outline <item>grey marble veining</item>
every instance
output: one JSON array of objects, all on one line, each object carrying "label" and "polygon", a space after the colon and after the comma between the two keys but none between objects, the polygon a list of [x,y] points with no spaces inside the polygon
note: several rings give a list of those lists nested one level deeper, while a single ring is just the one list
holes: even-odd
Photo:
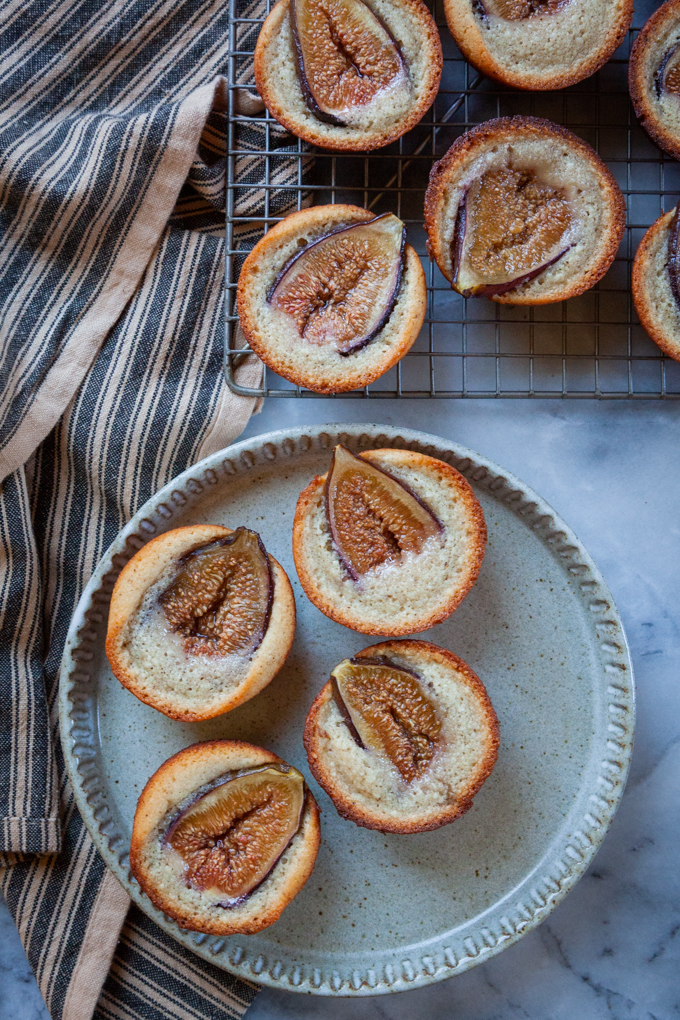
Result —
[{"label": "grey marble veining", "polygon": [[[248,1020],[314,1017],[331,1020],[413,1020],[516,1020],[673,1020],[680,1016],[680,880],[679,857],[680,700],[680,404],[573,401],[430,401],[373,402],[339,399],[269,401],[261,414],[253,418],[244,436],[255,435],[284,425],[358,421],[401,425],[440,434],[489,456],[540,492],[576,531],[598,564],[612,590],[626,626],[634,662],[638,696],[638,728],[631,775],[623,803],[602,848],[588,874],[547,921],[518,944],[471,972],[424,990],[370,999],[329,1001],[264,989],[248,1013]],[[4,1020],[39,1020],[47,1016],[5,907],[0,915],[0,1017]]]}]

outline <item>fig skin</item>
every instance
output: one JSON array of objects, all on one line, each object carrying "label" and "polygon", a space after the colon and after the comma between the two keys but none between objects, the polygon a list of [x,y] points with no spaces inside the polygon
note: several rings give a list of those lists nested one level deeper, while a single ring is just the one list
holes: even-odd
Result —
[{"label": "fig skin", "polygon": [[[290,18],[296,53],[299,82],[306,102],[312,114],[318,119],[326,123],[342,127],[347,126],[348,120],[329,110],[322,107],[314,92],[314,82],[310,80],[305,66],[304,35],[300,27],[300,8],[310,0],[290,0]],[[407,70],[399,47],[383,21],[361,0],[343,0],[350,5],[355,5],[357,14],[366,19],[374,33],[376,28],[383,33],[392,49],[393,63],[396,67],[394,73],[384,85],[378,86],[366,102],[371,102],[381,91],[390,86],[401,76],[407,81]],[[362,69],[356,67],[356,77],[366,91],[365,78]],[[338,49],[342,48],[342,40],[332,39]],[[353,67],[353,53],[348,56],[343,54]],[[315,25],[314,31],[318,37],[318,29]],[[356,106],[360,107],[366,103],[357,103]],[[331,30],[331,37],[336,34]]]},{"label": "fig skin", "polygon": [[[266,880],[239,905],[227,909],[216,907],[210,911],[178,901],[165,884],[165,874],[157,877],[145,854],[149,839],[160,841],[167,825],[167,817],[173,806],[185,803],[195,791],[212,782],[225,772],[274,765],[287,766],[286,762],[271,751],[242,741],[222,739],[202,742],[183,749],[164,762],[150,778],[140,796],[135,814],[130,851],[131,870],[142,891],[157,909],[175,920],[184,929],[213,935],[254,934],[273,924],[311,876],[320,844],[319,809],[309,789],[305,787],[305,799],[300,828],[288,847],[285,873],[278,876],[276,892],[268,895]],[[280,859],[268,875],[273,877],[282,863]]]},{"label": "fig skin", "polygon": [[[405,782],[409,783],[423,774],[432,762],[441,731],[441,724],[433,705],[422,691],[422,679],[414,670],[401,667],[387,657],[373,658],[367,656],[343,661],[332,673],[333,690],[346,722],[348,716],[352,723],[352,736],[359,735],[359,745],[387,757],[398,771]],[[361,678],[361,670],[372,670],[373,676]],[[353,694],[355,704],[351,704]]]},{"label": "fig skin", "polygon": [[[460,285],[459,277],[463,268],[465,253],[465,245],[468,227],[474,228],[473,219],[468,209],[468,196],[473,185],[470,185],[462,196],[458,207],[451,246],[452,250],[452,287],[464,296],[485,296],[489,297],[506,294],[523,284],[535,278],[546,269],[553,265],[569,251],[572,245],[568,244],[550,258],[504,282],[481,284],[466,288]],[[519,210],[511,208],[512,199],[526,188],[532,186],[545,192],[544,208],[556,200],[561,201],[558,195],[549,195],[551,190],[542,185],[539,181],[528,179],[526,174],[515,174],[512,182],[515,186],[516,195],[508,195],[507,213],[510,217]],[[541,209],[529,200],[527,211],[528,216],[535,215]],[[571,214],[567,212],[567,220],[562,231],[562,238],[568,232],[571,222]],[[507,174],[505,181],[498,181],[497,187],[508,183]],[[565,210],[557,208],[560,213]]]},{"label": "fig skin", "polygon": [[[364,348],[382,331],[389,320],[399,296],[403,274],[406,243],[406,229],[402,223],[399,246],[392,271],[392,278],[388,284],[387,296],[383,302],[383,310],[364,332],[345,342],[337,347],[338,353],[345,358]],[[376,225],[380,229],[388,218],[397,219],[393,214],[387,213],[366,222],[357,222],[341,226],[317,238],[298,252],[284,265],[270,289],[267,299],[270,304],[277,305],[277,293],[285,284],[288,277],[322,245],[327,245],[330,239],[348,240],[360,231],[362,235]],[[323,294],[316,298],[318,302],[327,295]],[[331,258],[333,251],[332,246],[329,252]],[[376,230],[376,244],[379,236]],[[354,288],[359,280],[354,280]]]},{"label": "fig skin", "polygon": [[[269,766],[257,766],[220,777],[197,792],[172,820],[162,842],[181,856],[185,864],[185,882],[189,886],[203,892],[213,885],[228,898],[218,906],[229,908],[240,905],[266,880],[299,830],[304,806],[304,779],[298,771],[287,766],[273,764]],[[267,856],[260,851],[261,862],[249,876],[242,860],[257,858],[258,846],[252,846],[252,815],[268,813],[267,821],[270,826],[277,821],[271,818],[272,796],[262,797],[241,815],[232,817],[224,832],[208,821],[203,822],[204,833],[199,827],[198,834],[185,831],[191,828],[191,819],[203,809],[215,811],[221,793],[227,802],[231,793],[238,797],[240,787],[255,786],[258,779],[263,783],[288,784],[290,788],[286,795],[294,797],[289,818],[278,821],[283,830]],[[240,822],[241,827],[236,837],[229,838],[231,829],[238,827]],[[226,875],[219,874],[224,863],[227,867]],[[213,806],[209,807],[205,802],[212,795]],[[212,848],[203,844],[213,842]],[[259,822],[255,818],[255,832]]]},{"label": "fig skin", "polygon": [[[350,577],[358,582],[362,574],[384,562],[398,558],[402,550],[409,547],[405,547],[391,528],[385,542],[392,546],[393,556],[388,549],[380,559],[380,549],[375,549],[374,562],[362,569],[358,566],[358,557],[351,554],[341,536],[334,504],[334,487],[338,485],[336,476],[339,471],[345,473],[354,469],[359,472],[365,472],[366,476],[377,478],[394,494],[394,498],[400,499],[407,505],[411,503],[410,513],[418,515],[421,528],[422,541],[415,540],[413,551],[418,552],[420,546],[430,537],[443,534],[443,525],[429,507],[404,483],[377,466],[357,457],[340,443],[334,451],[325,486],[324,494],[326,515],[335,549]],[[369,541],[375,546],[377,537],[368,535]]]},{"label": "fig skin", "polygon": [[[253,652],[260,644],[268,627],[272,609],[274,585],[272,571],[263,543],[256,532],[240,527],[230,535],[192,550],[180,559],[180,569],[171,583],[161,595],[159,600],[173,630],[184,635],[185,649],[188,654],[218,655],[233,652]],[[221,549],[236,551],[247,543],[254,547],[250,552],[260,559],[256,566],[261,575],[260,580],[266,587],[263,599],[260,594],[260,603],[265,602],[258,625],[242,641],[239,634],[224,633],[230,618],[237,614],[239,607],[228,599],[228,581],[232,579],[217,568],[218,577],[212,576],[212,592],[206,592],[208,603],[196,605],[201,596],[195,585],[202,580],[200,574],[202,557],[218,558]],[[252,609],[245,613],[245,623],[248,627],[252,622]],[[204,570],[209,571],[210,565],[206,560]],[[211,580],[208,572],[207,584]]]},{"label": "fig skin", "polygon": [[680,66],[677,64],[669,70],[673,80],[669,82],[669,74],[667,71],[668,66],[678,54],[680,47],[680,43],[677,43],[666,52],[658,69],[654,77],[654,85],[657,96],[660,100],[664,92],[674,95],[680,95]]},{"label": "fig skin", "polygon": [[675,209],[669,232],[669,252],[668,269],[671,288],[677,305],[680,312],[680,203]]}]

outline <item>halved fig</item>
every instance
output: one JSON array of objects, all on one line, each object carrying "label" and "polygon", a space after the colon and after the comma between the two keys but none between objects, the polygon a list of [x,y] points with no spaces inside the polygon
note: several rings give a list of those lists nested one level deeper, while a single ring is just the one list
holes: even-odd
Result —
[{"label": "halved fig", "polygon": [[184,878],[188,887],[225,897],[221,907],[235,906],[265,880],[299,829],[305,797],[304,779],[296,769],[284,764],[272,764],[242,771],[221,777],[202,790],[173,820],[165,835],[165,843],[178,853],[184,862]]},{"label": "halved fig", "polygon": [[669,246],[668,269],[671,288],[678,308],[680,309],[680,202],[676,207],[669,231]]},{"label": "halved fig", "polygon": [[441,722],[431,702],[425,697],[417,674],[386,659],[360,658],[343,660],[333,672],[334,695],[343,714],[348,716],[354,730],[353,735],[355,741],[359,737],[361,745],[380,754],[385,754],[408,784],[422,774],[434,757],[441,731]]},{"label": "halved fig", "polygon": [[352,121],[352,115],[372,101],[379,92],[402,83],[409,85],[406,67],[398,46],[384,24],[362,0],[291,0],[290,8],[301,86],[309,109],[320,120],[337,125],[345,125]]},{"label": "halved fig", "polygon": [[409,488],[390,474],[353,454],[340,443],[335,449],[325,488],[326,515],[334,544],[340,558],[351,577],[356,580],[376,566],[400,558],[402,552],[419,553],[427,540],[441,534],[444,527],[429,507]]},{"label": "halved fig", "polygon": [[571,0],[474,0],[475,6],[480,13],[501,18],[505,20],[523,20],[535,16],[555,13],[566,6]]},{"label": "halved fig", "polygon": [[665,54],[655,75],[655,87],[658,98],[662,98],[663,92],[675,96],[680,96],[680,44],[675,44]]},{"label": "halved fig", "polygon": [[571,246],[567,239],[572,220],[568,200],[562,191],[540,182],[535,173],[504,167],[484,174],[470,185],[459,203],[452,241],[453,288],[465,296],[478,295],[500,295],[534,278],[561,258]]},{"label": "halved fig", "polygon": [[259,535],[241,526],[230,535],[195,549],[181,558],[179,571],[159,600],[171,628],[183,636],[186,652],[195,655],[223,655],[237,652],[242,654],[254,650],[261,641],[268,626],[273,595],[273,580],[269,560]]},{"label": "halved fig", "polygon": [[401,220],[389,212],[369,221],[341,227],[314,241],[294,256],[281,271],[268,296],[268,302],[291,318],[300,337],[313,344],[334,346],[341,355],[348,355],[364,347],[378,334],[388,320],[398,296],[402,276],[405,244],[405,229]]}]

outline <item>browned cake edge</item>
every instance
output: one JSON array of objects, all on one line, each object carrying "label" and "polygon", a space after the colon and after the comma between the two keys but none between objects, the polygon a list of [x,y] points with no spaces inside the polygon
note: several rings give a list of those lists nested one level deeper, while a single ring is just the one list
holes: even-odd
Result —
[{"label": "browned cake edge", "polygon": [[486,525],[482,509],[466,479],[454,468],[440,460],[413,451],[392,449],[383,449],[363,452],[357,455],[370,462],[379,463],[379,459],[388,453],[396,465],[406,463],[412,468],[437,475],[457,489],[465,503],[467,515],[477,534],[469,553],[467,573],[453,591],[444,592],[439,607],[407,628],[387,624],[378,631],[374,625],[367,625],[361,616],[342,611],[315,584],[306,566],[306,553],[303,540],[303,522],[314,507],[319,490],[323,488],[327,475],[316,476],[301,493],[296,506],[293,528],[293,555],[299,579],[305,593],[312,603],[329,618],[359,633],[378,634],[388,637],[396,637],[429,629],[447,618],[460,604],[475,584],[483,561],[487,536]]},{"label": "browned cake edge", "polygon": [[396,821],[392,815],[371,812],[357,805],[350,794],[335,781],[318,746],[319,718],[323,706],[333,697],[331,680],[324,686],[312,704],[306,720],[303,739],[311,771],[317,781],[331,799],[340,815],[362,827],[392,833],[407,834],[433,830],[452,822],[469,810],[477,793],[492,771],[497,759],[500,740],[499,723],[484,684],[469,666],[460,658],[447,650],[428,642],[416,640],[382,642],[359,651],[354,657],[392,656],[402,650],[409,650],[419,654],[422,660],[436,661],[452,667],[473,691],[482,707],[488,730],[488,738],[476,772],[463,792],[454,803],[415,819]]},{"label": "browned cake edge", "polygon": [[269,624],[262,640],[252,657],[249,671],[240,684],[203,710],[190,711],[177,705],[169,696],[142,690],[136,673],[128,668],[121,658],[121,647],[124,628],[131,614],[135,612],[144,594],[170,562],[196,547],[217,538],[232,534],[234,530],[218,525],[192,525],[167,532],[153,539],[139,550],[122,570],[115,584],[111,598],[105,649],[112,671],[121,684],[140,700],[175,720],[192,722],[206,720],[225,713],[253,697],[269,683],[284,663],[293,641],[296,618],[295,601],[289,579],[280,564],[268,553],[274,584],[273,598]]}]

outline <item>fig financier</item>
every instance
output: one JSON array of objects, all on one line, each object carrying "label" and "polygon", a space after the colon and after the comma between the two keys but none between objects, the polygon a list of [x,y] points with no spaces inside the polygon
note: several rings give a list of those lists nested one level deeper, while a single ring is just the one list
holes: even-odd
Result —
[{"label": "fig financier", "polygon": [[680,217],[677,207],[656,220],[643,236],[634,259],[632,277],[632,293],[636,311],[642,325],[651,338],[667,356],[680,362]]},{"label": "fig financier", "polygon": [[631,50],[628,71],[631,100],[641,125],[657,145],[676,158],[680,158],[680,0],[666,0],[648,19],[637,37]]},{"label": "fig financier", "polygon": [[296,567],[304,592],[317,608],[336,622],[362,633],[396,636],[425,630],[449,616],[473,587],[483,559],[486,531],[482,510],[467,482],[455,469],[434,457],[403,449],[365,450],[357,456],[338,445],[329,472],[312,480],[298,498],[293,529],[293,551]]},{"label": "fig financier", "polygon": [[139,799],[134,820],[130,854],[132,874],[154,905],[187,929],[213,934],[255,933],[272,924],[305,884],[313,869],[320,841],[318,808],[300,773],[273,753],[257,746],[234,740],[214,740],[192,745],[168,759],[149,779]]},{"label": "fig financier", "polygon": [[274,558],[268,555],[257,533],[242,526],[235,531],[219,525],[194,525],[165,532],[141,548],[123,569],[112,592],[105,649],[114,674],[137,698],[174,719],[193,721],[208,719],[230,710],[256,694],[272,679],[285,660],[293,638],[295,626],[295,604],[288,577]]},{"label": "fig financier", "polygon": [[373,645],[339,664],[311,706],[305,725],[304,740],[311,772],[332,800],[340,815],[363,827],[388,832],[408,834],[439,828],[465,813],[495,765],[499,746],[499,724],[484,685],[466,663],[448,651],[428,642],[410,639]]}]

